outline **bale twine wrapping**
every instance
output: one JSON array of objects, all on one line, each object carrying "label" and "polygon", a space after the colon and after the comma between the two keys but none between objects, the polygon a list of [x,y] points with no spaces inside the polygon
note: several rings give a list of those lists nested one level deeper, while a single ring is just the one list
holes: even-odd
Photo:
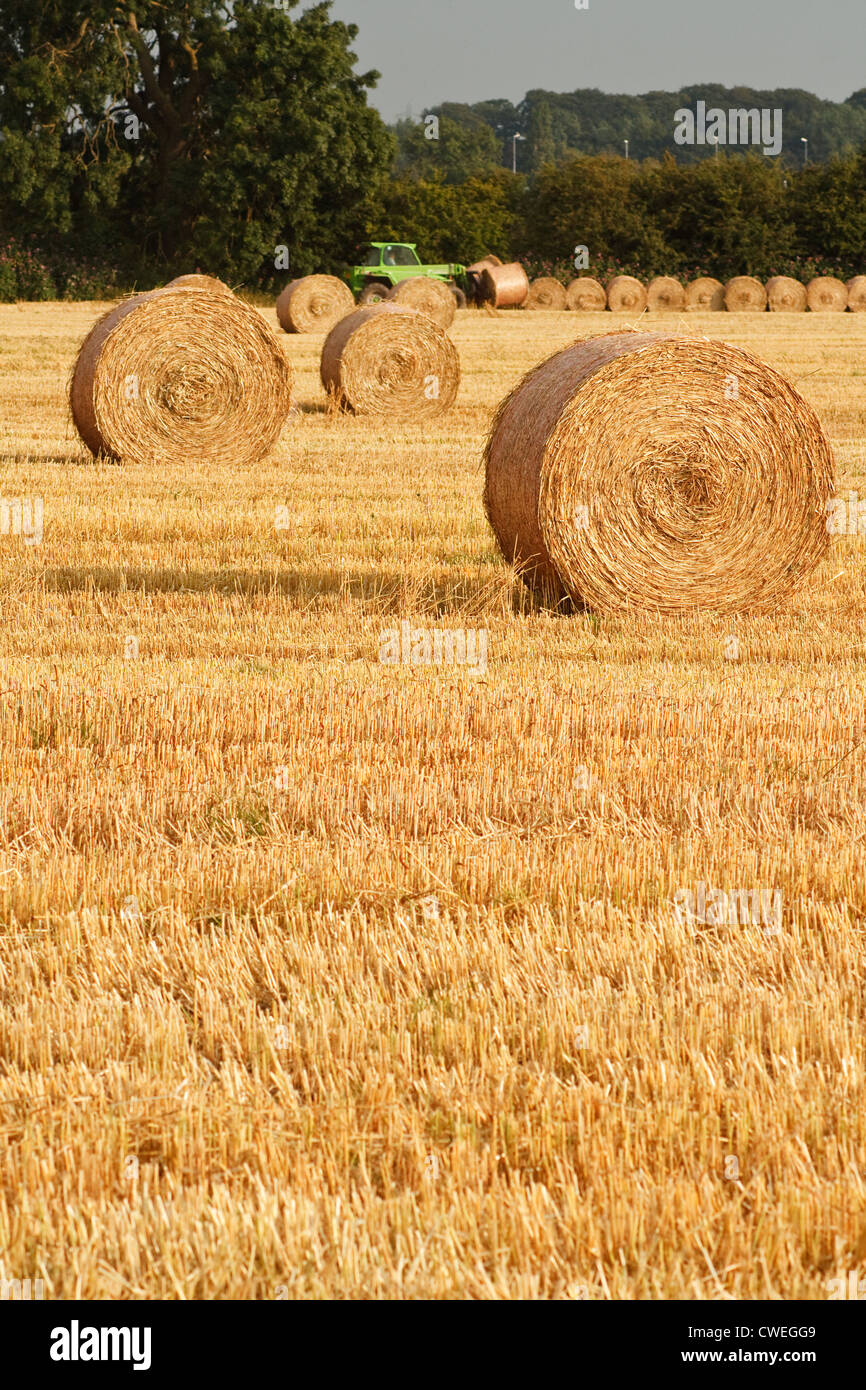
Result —
[{"label": "bale twine wrapping", "polygon": [[837,278],[829,276],[814,277],[805,289],[808,309],[813,312],[844,312],[848,304],[848,290],[845,284]]},{"label": "bale twine wrapping", "polygon": [[336,322],[355,309],[354,297],[347,284],[335,276],[315,274],[299,278],[286,285],[277,299],[275,308],[278,320],[285,331],[291,333],[302,333],[329,332]]},{"label": "bale twine wrapping", "polygon": [[167,287],[127,299],[100,318],[81,346],[70,386],[70,404],[75,425],[90,451],[124,461],[159,466],[189,459],[215,465],[225,463],[241,466],[257,461],[276,443],[291,407],[292,372],[274,335],[257,311],[233,295],[200,289]]},{"label": "bale twine wrapping", "polygon": [[442,414],[453,404],[461,377],[457,351],[448,335],[426,315],[406,306],[389,301],[358,309],[334,326],[324,344],[321,361],[321,383],[344,410],[396,419],[428,419]]},{"label": "bale twine wrapping", "polygon": [[766,288],[769,311],[774,312],[805,312],[807,296],[805,286],[794,278],[785,276],[774,276],[767,281]]},{"label": "bale twine wrapping", "polygon": [[551,602],[569,597],[601,612],[633,608],[670,614],[704,608],[723,611],[774,608],[818,562],[826,551],[825,503],[833,491],[833,463],[829,445],[814,411],[779,373],[747,353],[721,342],[657,333],[622,332],[582,341],[558,353],[531,371],[499,407],[486,447],[485,509],[503,554],[520,567],[525,581]]},{"label": "bale twine wrapping", "polygon": [[229,294],[233,293],[229,286],[219,278],[204,274],[194,273],[179,276],[168,283],[164,288],[193,288],[202,289]]},{"label": "bale twine wrapping", "polygon": [[645,288],[637,278],[626,275],[619,275],[612,278],[607,287],[608,306],[612,312],[626,312],[639,315],[647,305],[647,293]]},{"label": "bale twine wrapping", "polygon": [[685,291],[685,311],[700,312],[712,312],[725,310],[725,287],[720,281],[711,277],[698,277],[687,285]]},{"label": "bale twine wrapping", "polygon": [[543,310],[564,311],[567,307],[567,297],[565,287],[553,277],[538,277],[530,283],[529,291],[523,305],[525,310]]},{"label": "bale twine wrapping", "polygon": [[763,312],[767,305],[767,293],[762,283],[756,278],[749,276],[737,276],[729,280],[725,287],[725,308],[731,312]]},{"label": "bale twine wrapping", "polygon": [[647,288],[647,307],[652,312],[678,312],[685,309],[685,292],[682,285],[674,277],[660,276],[653,278]]},{"label": "bale twine wrapping", "polygon": [[483,302],[490,304],[494,308],[519,306],[526,300],[529,290],[529,281],[523,266],[517,262],[497,267],[487,267],[482,271],[480,279],[480,296]]},{"label": "bale twine wrapping", "polygon": [[403,305],[425,314],[443,330],[447,330],[453,322],[456,311],[456,299],[451,289],[442,281],[422,276],[415,276],[401,282],[392,288],[387,297],[389,301]]},{"label": "bale twine wrapping", "polygon": [[577,278],[571,281],[567,289],[567,305],[569,310],[581,312],[592,312],[605,311],[607,304],[607,296],[604,287],[598,280],[588,276]]},{"label": "bale twine wrapping", "polygon": [[866,276],[858,275],[847,281],[848,307],[852,312],[866,312]]}]

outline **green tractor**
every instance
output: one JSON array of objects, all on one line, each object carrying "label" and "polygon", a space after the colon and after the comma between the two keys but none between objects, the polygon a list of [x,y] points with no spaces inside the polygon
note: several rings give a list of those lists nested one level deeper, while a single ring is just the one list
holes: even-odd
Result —
[{"label": "green tractor", "polygon": [[419,257],[414,243],[370,242],[360,246],[360,263],[353,267],[348,278],[349,285],[361,305],[376,303],[386,298],[392,288],[406,279],[421,276],[438,279],[448,284],[454,294],[458,307],[466,307],[466,275],[464,266],[457,264],[423,265]]}]

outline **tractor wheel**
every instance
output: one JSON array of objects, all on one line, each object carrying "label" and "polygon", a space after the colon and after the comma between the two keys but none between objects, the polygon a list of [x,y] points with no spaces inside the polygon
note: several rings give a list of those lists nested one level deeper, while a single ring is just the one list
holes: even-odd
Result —
[{"label": "tractor wheel", "polygon": [[367,283],[361,291],[358,301],[359,305],[369,305],[381,302],[386,299],[391,288],[391,286],[385,283],[377,281],[372,281]]},{"label": "tractor wheel", "polygon": [[452,292],[456,302],[456,307],[459,309],[465,309],[467,306],[467,299],[466,295],[462,289],[458,287],[452,287]]}]

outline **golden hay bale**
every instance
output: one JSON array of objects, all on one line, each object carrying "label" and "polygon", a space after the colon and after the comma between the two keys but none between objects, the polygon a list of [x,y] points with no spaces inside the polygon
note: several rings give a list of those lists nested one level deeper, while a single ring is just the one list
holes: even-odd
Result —
[{"label": "golden hay bale", "polygon": [[179,276],[168,283],[164,288],[189,288],[206,289],[212,292],[233,293],[229,286],[220,279],[206,274],[193,273]]},{"label": "golden hay bale", "polygon": [[529,281],[523,266],[517,262],[497,267],[486,267],[481,273],[479,294],[482,302],[489,304],[494,308],[518,306],[524,303],[529,292]]},{"label": "golden hay bale", "polygon": [[806,307],[806,288],[794,278],[785,276],[774,276],[767,281],[766,290],[769,310],[773,312],[803,312]]},{"label": "golden hay bale", "polygon": [[685,292],[682,285],[674,277],[660,276],[651,280],[647,288],[647,307],[652,312],[678,312],[685,309]]},{"label": "golden hay bale", "polygon": [[444,413],[454,402],[460,379],[459,356],[449,336],[427,316],[409,307],[388,301],[356,310],[333,328],[324,344],[321,361],[321,379],[325,388],[343,409],[395,419],[428,419]]},{"label": "golden hay bale", "polygon": [[607,289],[608,306],[612,312],[625,312],[633,314],[640,314],[647,305],[647,293],[645,288],[637,278],[626,275],[617,275],[612,278],[608,284]]},{"label": "golden hay bale", "polygon": [[567,289],[567,305],[569,310],[581,312],[596,312],[605,310],[607,305],[607,296],[603,285],[597,280],[588,276],[577,278],[571,281]]},{"label": "golden hay bale", "polygon": [[685,311],[701,312],[720,311],[724,310],[725,304],[725,288],[721,282],[711,277],[698,277],[687,285],[685,289]]},{"label": "golden hay bale", "polygon": [[857,275],[847,281],[848,307],[852,312],[866,312],[866,275]]},{"label": "golden hay bale", "polygon": [[70,388],[70,404],[76,428],[92,453],[155,466],[191,459],[212,464],[228,463],[242,467],[261,458],[276,443],[291,407],[292,372],[274,335],[257,311],[233,295],[192,288],[165,288],[132,297],[102,316],[81,345]]},{"label": "golden hay bale", "polygon": [[488,255],[467,267],[467,271],[471,273],[480,272],[489,267],[500,267],[503,263],[500,258],[492,254]]},{"label": "golden hay bale", "polygon": [[767,305],[767,293],[762,283],[756,278],[749,276],[737,276],[729,280],[725,287],[725,308],[731,312],[763,312]]},{"label": "golden hay bale", "polygon": [[601,612],[633,608],[663,613],[697,610],[773,609],[820,560],[828,544],[824,507],[833,490],[833,456],[816,415],[783,376],[748,353],[718,341],[656,333],[622,332],[578,342],[533,369],[499,407],[486,447],[485,509],[503,554],[520,567],[526,582],[550,601],[569,597]]},{"label": "golden hay bale", "polygon": [[813,312],[844,312],[848,303],[848,290],[845,284],[837,278],[829,276],[814,277],[805,289],[808,309]]},{"label": "golden hay bale", "polygon": [[317,274],[302,277],[291,282],[285,286],[276,301],[276,315],[285,332],[302,334],[328,331],[343,317],[354,310],[355,305],[354,296],[346,283],[334,276]]},{"label": "golden hay bale", "polygon": [[442,281],[422,276],[415,276],[401,282],[391,289],[387,297],[389,301],[406,306],[426,315],[443,330],[447,330],[453,322],[456,311],[456,299],[451,289]]},{"label": "golden hay bale", "polygon": [[530,283],[529,291],[523,305],[525,310],[545,310],[564,311],[567,307],[567,297],[565,287],[553,277],[538,277]]}]

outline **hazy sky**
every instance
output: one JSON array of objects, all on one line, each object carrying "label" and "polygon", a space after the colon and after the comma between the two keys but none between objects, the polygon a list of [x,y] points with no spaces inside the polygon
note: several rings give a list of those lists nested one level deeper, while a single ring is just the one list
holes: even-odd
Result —
[{"label": "hazy sky", "polygon": [[866,0],[589,0],[589,10],[577,11],[573,0],[333,0],[332,16],[359,25],[355,48],[362,71],[375,67],[383,74],[372,99],[387,120],[447,100],[470,102],[501,97],[517,101],[532,87],[566,92],[583,87],[634,94],[707,82],[763,88],[798,87],[837,101],[866,86]]}]

